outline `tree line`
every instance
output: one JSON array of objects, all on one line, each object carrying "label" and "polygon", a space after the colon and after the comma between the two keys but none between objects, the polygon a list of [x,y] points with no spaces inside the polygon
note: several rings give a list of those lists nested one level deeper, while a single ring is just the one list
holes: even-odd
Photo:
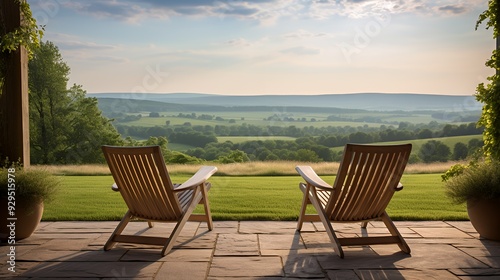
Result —
[{"label": "tree line", "polygon": [[[240,125],[193,125],[189,122],[173,126],[167,121],[164,126],[146,127],[127,126],[122,124],[113,125],[112,120],[104,116],[97,106],[97,99],[87,97],[83,86],[75,84],[68,87],[70,68],[63,60],[57,47],[52,42],[41,42],[40,47],[33,52],[33,59],[29,61],[30,127],[31,158],[33,164],[75,164],[104,162],[100,145],[128,145],[132,146],[151,145],[161,145],[166,162],[179,163],[199,162],[203,160],[222,162],[239,162],[251,160],[272,161],[270,160],[319,161],[338,161],[341,154],[333,152],[331,148],[345,145],[347,143],[366,143],[422,139],[462,135],[475,135],[483,132],[473,123],[454,125],[442,125],[436,122],[425,124],[413,124],[401,121],[398,125],[382,125],[378,127],[360,126],[356,127],[312,126],[298,127],[294,125],[284,126],[257,126],[244,123]],[[483,143],[458,143],[452,150],[437,140],[430,140],[419,155],[414,155],[413,162],[445,161],[449,159],[460,159],[471,155]],[[293,141],[273,140],[257,140],[240,143],[225,142],[218,143],[217,136],[248,136],[252,138],[262,136],[287,136],[298,138]],[[168,150],[168,142],[185,144],[195,147],[184,153]],[[204,114],[199,116],[191,112],[177,117],[197,119],[212,119],[211,115]],[[133,139],[148,139],[144,142]],[[140,115],[128,117],[138,119]],[[159,117],[155,113],[150,117]]]},{"label": "tree line", "polygon": [[417,125],[409,123],[400,123],[398,127],[382,125],[378,128],[365,126],[353,127],[349,126],[341,127],[320,127],[308,126],[301,128],[292,125],[284,127],[278,126],[259,126],[246,124],[229,126],[223,125],[192,125],[188,123],[176,126],[161,126],[147,127],[116,125],[117,130],[121,135],[139,139],[146,139],[150,137],[167,137],[171,143],[182,143],[197,147],[205,147],[208,143],[217,142],[217,136],[246,136],[250,137],[287,136],[296,138],[307,137],[311,138],[316,144],[328,147],[335,147],[342,146],[348,143],[365,143],[399,141],[467,135],[477,135],[482,133],[482,129],[476,127],[475,123],[455,125],[448,124],[442,125],[432,122],[428,124]]}]

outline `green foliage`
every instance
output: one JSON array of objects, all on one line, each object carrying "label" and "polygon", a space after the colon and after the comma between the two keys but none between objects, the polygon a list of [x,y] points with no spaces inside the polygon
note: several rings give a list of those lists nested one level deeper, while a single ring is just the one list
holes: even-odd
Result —
[{"label": "green foliage", "polygon": [[456,164],[452,166],[442,175],[441,174],[442,181],[445,182],[454,177],[461,175],[465,170],[468,166],[463,164]]},{"label": "green foliage", "polygon": [[216,162],[225,163],[231,163],[246,162],[250,161],[249,157],[248,156],[245,152],[238,150],[233,150],[235,151],[231,151],[229,154],[221,156],[220,155]]},{"label": "green foliage", "polygon": [[197,158],[180,152],[174,151],[169,150],[167,146],[168,142],[167,138],[163,137],[151,137],[145,141],[138,141],[128,137],[125,140],[125,146],[159,146],[162,152],[163,157],[165,162],[169,163],[184,164],[193,164],[202,162]]},{"label": "green foliage", "polygon": [[15,187],[15,200],[38,201],[50,202],[55,196],[58,190],[60,183],[59,178],[50,174],[49,172],[41,170],[34,170],[14,168],[0,168],[0,184],[3,188],[0,188],[0,198],[6,198],[10,195],[7,186],[12,183]]},{"label": "green foliage", "polygon": [[195,157],[187,155],[183,153],[174,151],[170,151],[165,158],[166,158],[166,162],[170,163],[179,164],[196,164],[201,162],[201,160]]},{"label": "green foliage", "polygon": [[444,162],[448,161],[451,154],[451,150],[447,145],[440,141],[436,140],[431,140],[422,145],[420,149],[419,156],[425,163],[436,162]]},{"label": "green foliage", "polygon": [[70,101],[66,87],[70,70],[68,66],[63,60],[57,47],[52,42],[42,42],[39,49],[35,50],[33,59],[29,63],[29,90],[30,128],[31,158],[33,163],[54,163],[58,161],[55,154],[64,150],[63,144],[70,128],[65,119],[70,113],[70,109],[68,105]]},{"label": "green foliage", "polygon": [[6,1],[13,1],[19,4],[23,23],[21,26],[12,31],[7,32],[3,13],[0,13],[1,18],[0,23],[2,23],[0,27],[0,51],[10,53],[17,50],[20,46],[24,46],[27,50],[29,55],[31,56],[34,50],[39,46],[42,35],[43,37],[44,26],[37,26],[36,20],[33,16],[29,5],[26,0],[3,0]]},{"label": "green foliage", "polygon": [[69,128],[66,138],[66,149],[58,156],[59,158],[66,157],[66,163],[76,163],[80,164],[93,163],[104,163],[104,158],[99,147],[104,144],[111,145],[119,145],[123,143],[121,136],[112,125],[110,121],[103,116],[97,105],[97,99],[86,97],[86,91],[79,85],[74,84],[70,89],[68,95],[70,99],[69,107],[71,112],[64,118]]},{"label": "green foliage", "polygon": [[[499,50],[493,50],[491,58],[486,62],[486,66],[495,69],[495,74],[489,77],[488,78],[489,84],[480,83],[477,87],[476,92],[476,99],[483,103],[482,114],[478,124],[485,127],[483,134],[484,144],[484,153],[486,157],[490,157],[495,160],[500,160],[500,90],[499,86],[500,78],[499,73],[500,71]],[[496,0],[490,0],[489,2],[488,9],[481,14],[476,24],[476,30],[480,24],[486,21],[486,29],[493,28],[493,37],[498,39],[498,35],[500,24],[497,18],[498,8],[498,4]]]},{"label": "green foliage", "polygon": [[35,50],[33,59],[29,63],[30,123],[31,158],[33,163],[49,164],[86,163],[92,163],[105,162],[99,147],[104,144],[113,145],[119,145],[123,143],[121,137],[108,119],[103,116],[97,105],[97,98],[86,98],[86,91],[79,85],[73,85],[68,91],[67,86],[70,69],[63,59],[57,47],[52,42],[42,42],[39,49]]},{"label": "green foliage", "polygon": [[453,152],[452,159],[455,160],[463,160],[467,158],[469,151],[468,146],[464,143],[458,142],[460,143],[456,143],[453,148]]},{"label": "green foliage", "polygon": [[[2,94],[4,81],[8,71],[6,62],[11,53],[17,51],[22,46],[26,48],[29,58],[32,58],[34,50],[38,48],[40,44],[40,41],[43,35],[44,27],[37,25],[36,20],[33,16],[29,5],[26,0],[2,0],[3,3],[0,3],[0,97]],[[7,30],[6,21],[6,12],[3,8],[7,1],[11,1],[19,4],[21,15],[23,21],[23,25],[13,30]]]},{"label": "green foliage", "polygon": [[452,168],[454,172],[449,170],[446,182],[445,181],[446,195],[455,203],[460,204],[465,202],[469,199],[491,199],[500,197],[500,162],[496,161],[491,161],[469,166],[470,167],[465,168],[462,166],[455,166]]}]

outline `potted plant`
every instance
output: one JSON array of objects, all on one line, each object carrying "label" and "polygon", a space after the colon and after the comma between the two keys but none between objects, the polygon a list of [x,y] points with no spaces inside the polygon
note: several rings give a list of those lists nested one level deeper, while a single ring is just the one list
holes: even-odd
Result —
[{"label": "potted plant", "polygon": [[44,202],[50,201],[53,198],[58,186],[59,182],[56,177],[46,171],[18,168],[0,168],[0,239],[4,242],[14,243],[14,240],[20,240],[29,237],[33,233],[40,222],[43,214]]},{"label": "potted plant", "polygon": [[472,224],[476,230],[482,237],[493,240],[500,240],[500,161],[485,161],[480,163],[472,162],[469,166],[459,165],[454,166],[442,177],[445,182],[446,194],[456,204],[466,203],[469,217]]}]

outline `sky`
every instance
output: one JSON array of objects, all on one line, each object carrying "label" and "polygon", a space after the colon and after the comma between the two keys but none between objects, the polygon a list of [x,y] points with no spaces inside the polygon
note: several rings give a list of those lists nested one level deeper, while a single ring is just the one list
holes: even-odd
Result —
[{"label": "sky", "polygon": [[63,59],[71,69],[69,86],[75,83],[81,85],[89,93],[129,92],[134,93],[205,93],[230,95],[307,94],[359,93],[363,92],[473,95],[478,84],[494,73],[485,64],[495,45],[491,30],[487,30],[484,23],[475,31],[477,18],[487,7],[487,0],[454,1],[450,0],[257,0],[253,1],[225,0],[210,1],[194,0],[174,1],[170,0],[28,0],[37,23],[46,26],[43,41],[51,41],[58,47]]}]

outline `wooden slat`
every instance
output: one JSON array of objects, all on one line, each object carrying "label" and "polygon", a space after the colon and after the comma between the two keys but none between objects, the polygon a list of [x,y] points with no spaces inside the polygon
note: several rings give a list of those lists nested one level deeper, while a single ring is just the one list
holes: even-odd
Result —
[{"label": "wooden slat", "polygon": [[325,210],[330,216],[330,220],[350,221],[354,221],[366,219],[374,219],[381,216],[387,206],[400,179],[408,158],[411,147],[402,145],[399,147],[390,146],[346,145],[340,167],[334,185],[334,192]]},{"label": "wooden slat", "polygon": [[105,151],[106,157],[116,183],[120,189],[120,192],[132,215],[139,218],[151,220],[165,220],[176,221],[182,215],[182,211],[176,196],[173,192],[173,187],[168,176],[162,166],[165,167],[159,152],[159,147],[123,148],[115,147],[111,148],[107,147],[102,149]]}]

